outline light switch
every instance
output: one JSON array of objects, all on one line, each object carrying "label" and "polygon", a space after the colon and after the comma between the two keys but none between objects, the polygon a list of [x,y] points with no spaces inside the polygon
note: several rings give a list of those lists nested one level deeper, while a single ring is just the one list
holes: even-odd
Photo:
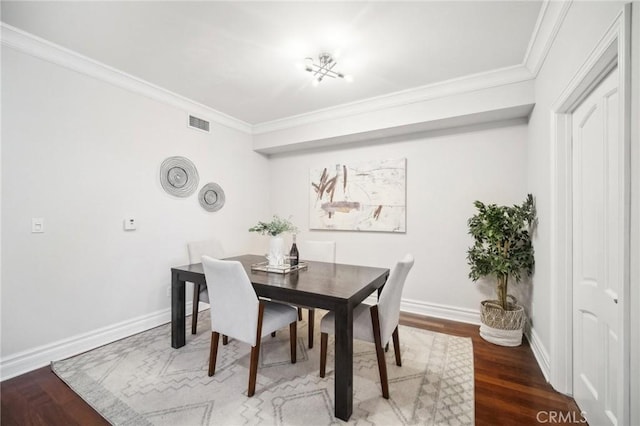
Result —
[{"label": "light switch", "polygon": [[136,230],[137,228],[137,226],[135,218],[129,218],[124,220],[124,230],[127,231]]},{"label": "light switch", "polygon": [[42,218],[32,218],[32,233],[43,233],[44,231],[44,219]]}]

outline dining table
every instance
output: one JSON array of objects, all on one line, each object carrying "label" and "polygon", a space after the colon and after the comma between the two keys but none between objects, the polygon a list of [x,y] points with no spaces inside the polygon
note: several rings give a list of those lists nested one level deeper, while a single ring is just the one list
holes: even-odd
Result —
[{"label": "dining table", "polygon": [[[256,269],[256,265],[264,264],[265,256],[247,254],[223,259],[241,262],[258,296],[302,306],[327,310],[335,312],[335,387],[334,413],[337,418],[346,421],[350,418],[353,408],[353,309],[373,293],[382,289],[389,275],[389,268],[301,260],[301,268],[286,273],[265,271]],[[201,262],[171,268],[172,279],[171,290],[171,344],[173,348],[179,348],[185,345],[186,337],[185,317],[186,313],[186,282],[190,282],[197,286],[207,285]]]}]

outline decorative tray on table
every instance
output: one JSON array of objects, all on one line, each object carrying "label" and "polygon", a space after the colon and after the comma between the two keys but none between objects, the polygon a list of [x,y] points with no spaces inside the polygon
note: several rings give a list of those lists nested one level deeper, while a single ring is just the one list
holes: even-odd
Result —
[{"label": "decorative tray on table", "polygon": [[254,271],[272,272],[273,273],[285,274],[307,268],[308,266],[307,262],[300,261],[298,264],[293,266],[289,264],[286,264],[274,266],[269,266],[268,261],[256,263],[251,265],[251,270]]}]

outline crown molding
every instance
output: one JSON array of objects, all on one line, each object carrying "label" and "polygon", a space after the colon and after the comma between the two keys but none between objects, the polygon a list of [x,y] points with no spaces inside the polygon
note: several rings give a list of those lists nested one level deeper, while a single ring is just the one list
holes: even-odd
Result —
[{"label": "crown molding", "polygon": [[560,1],[544,0],[522,64],[457,78],[363,100],[314,111],[254,125],[253,130],[254,135],[268,133],[338,118],[346,117],[429,100],[528,80],[535,79],[542,66],[569,9],[573,0]]},{"label": "crown molding", "polygon": [[2,33],[2,45],[43,60],[56,64],[178,108],[191,113],[198,114],[211,121],[251,135],[258,135],[335,119],[348,117],[426,101],[534,79],[543,63],[572,1],[559,2],[547,0],[543,4],[522,64],[465,76],[362,100],[322,109],[253,125],[218,111],[90,58],[4,23],[0,22]]},{"label": "crown molding", "polygon": [[32,56],[106,82],[191,113],[198,114],[211,121],[230,128],[249,134],[252,132],[252,126],[247,123],[153,84],[51,42],[0,21],[2,45]]},{"label": "crown molding", "polygon": [[534,78],[528,69],[522,65],[517,65],[448,80],[367,99],[318,110],[281,119],[257,124],[253,126],[253,134],[257,135],[296,127],[329,120],[363,114],[400,106],[412,104],[463,93],[468,93],[489,88],[530,80]]},{"label": "crown molding", "polygon": [[542,5],[540,12],[523,61],[523,65],[527,68],[534,77],[536,78],[545,60],[572,3],[572,0],[560,1],[545,0]]}]

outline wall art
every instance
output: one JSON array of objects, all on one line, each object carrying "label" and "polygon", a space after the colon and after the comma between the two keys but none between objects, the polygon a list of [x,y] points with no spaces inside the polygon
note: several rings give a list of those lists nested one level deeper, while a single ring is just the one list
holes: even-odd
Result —
[{"label": "wall art", "polygon": [[339,163],[324,167],[311,168],[310,173],[310,229],[397,232],[406,232],[406,159],[399,159],[359,162]]},{"label": "wall art", "polygon": [[177,156],[167,158],[163,161],[160,167],[160,181],[163,188],[168,194],[178,197],[187,197],[196,191],[199,181],[199,177],[198,172],[194,164],[188,158]]},{"label": "wall art", "polygon": [[199,192],[198,198],[200,203],[201,207],[207,211],[214,212],[220,210],[224,206],[225,202],[225,194],[222,188],[216,183],[211,182],[204,185]]}]

